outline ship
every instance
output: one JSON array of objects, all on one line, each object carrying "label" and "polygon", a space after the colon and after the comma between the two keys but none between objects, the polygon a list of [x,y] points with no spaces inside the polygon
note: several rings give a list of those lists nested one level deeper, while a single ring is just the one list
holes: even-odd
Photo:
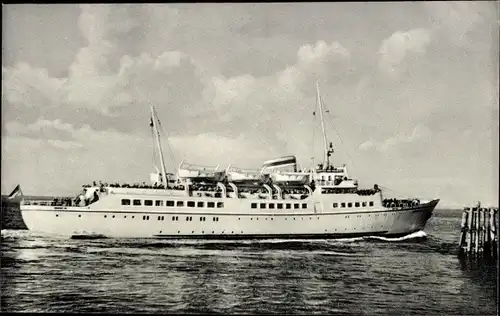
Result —
[{"label": "ship", "polygon": [[182,162],[175,173],[167,173],[161,145],[160,122],[156,109],[152,105],[150,125],[155,142],[153,155],[159,156],[161,171],[155,166],[157,172],[150,174],[151,184],[127,185],[101,183],[83,186],[83,190],[75,197],[45,201],[22,198],[20,205],[22,217],[29,230],[40,233],[78,238],[93,237],[130,238],[205,239],[223,240],[228,239],[327,239],[369,236],[401,237],[424,229],[440,199],[423,199],[419,197],[393,198],[384,198],[384,190],[376,184],[371,188],[358,188],[358,181],[350,176],[347,165],[335,165],[330,162],[334,144],[328,143],[319,88],[316,82],[316,107],[320,114],[323,137],[324,156],[322,162],[312,168],[299,170],[295,156],[284,156],[265,161],[260,170],[241,169],[230,165],[225,168],[202,166]]}]

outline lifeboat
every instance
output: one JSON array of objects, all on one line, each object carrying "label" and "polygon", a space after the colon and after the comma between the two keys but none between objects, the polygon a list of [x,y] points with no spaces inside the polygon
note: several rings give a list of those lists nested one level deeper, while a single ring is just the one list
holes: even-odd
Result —
[{"label": "lifeboat", "polygon": [[219,165],[215,166],[216,167],[210,166],[205,166],[190,164],[182,162],[179,166],[177,174],[179,179],[190,180],[196,182],[214,182],[222,180],[225,175],[225,171],[219,171]]},{"label": "lifeboat", "polygon": [[251,183],[260,181],[262,176],[261,172],[259,170],[245,169],[230,166],[226,169],[227,179],[229,182],[238,183]]},{"label": "lifeboat", "polygon": [[278,184],[293,185],[301,185],[306,184],[310,182],[310,174],[299,172],[275,172],[270,175],[273,182],[274,183]]}]

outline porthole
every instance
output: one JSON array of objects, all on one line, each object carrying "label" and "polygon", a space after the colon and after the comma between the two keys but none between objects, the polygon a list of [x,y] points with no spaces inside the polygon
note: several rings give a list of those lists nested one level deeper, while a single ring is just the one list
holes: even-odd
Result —
[{"label": "porthole", "polygon": [[132,218],[135,218],[135,216],[132,216]]},{"label": "porthole", "polygon": [[126,214],[124,217],[125,218],[127,218]]},{"label": "porthole", "polygon": [[113,215],[112,218],[115,218],[115,215]]},{"label": "porthole", "polygon": [[81,217],[81,215],[78,215],[78,217]]},{"label": "porthole", "polygon": [[107,218],[107,215],[104,215],[104,218]]},{"label": "porthole", "polygon": [[60,215],[56,214],[56,218],[57,217]]}]

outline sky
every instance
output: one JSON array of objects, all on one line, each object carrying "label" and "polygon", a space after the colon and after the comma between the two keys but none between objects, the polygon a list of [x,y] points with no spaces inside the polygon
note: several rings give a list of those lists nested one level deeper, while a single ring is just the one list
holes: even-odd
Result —
[{"label": "sky", "polygon": [[149,173],[154,171],[153,140],[149,123],[151,105],[155,106],[163,127],[162,143],[167,170],[173,172],[181,161],[201,165],[258,169],[264,160],[294,154],[305,169],[321,161],[323,148],[319,116],[315,116],[315,82],[319,82],[328,139],[334,143],[333,164],[348,166],[351,177],[359,180],[360,186],[370,188],[375,184],[388,189],[386,196],[411,196],[442,199],[438,207],[462,207],[480,200],[483,205],[498,206],[499,144],[499,4],[494,2],[449,2],[308,3],[284,3],[108,4],[3,4],[2,21],[2,120],[1,192],[7,195],[18,183],[27,195],[75,195],[84,185],[96,180],[131,183],[149,181]]}]

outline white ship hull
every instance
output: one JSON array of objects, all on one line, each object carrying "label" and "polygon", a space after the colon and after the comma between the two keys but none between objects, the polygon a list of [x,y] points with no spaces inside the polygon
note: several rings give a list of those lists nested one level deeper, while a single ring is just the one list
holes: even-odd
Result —
[{"label": "white ship hull", "polygon": [[[343,238],[355,236],[371,236],[375,235],[398,236],[409,234],[423,229],[438,201],[436,200],[410,208],[389,209],[381,206],[367,208],[331,209],[309,199],[301,200],[247,200],[245,204],[236,199],[214,199],[214,201],[224,201],[224,208],[207,208],[126,206],[120,209],[111,209],[98,206],[99,202],[89,207],[61,207],[33,205],[21,205],[21,210],[24,221],[28,228],[35,232],[65,236],[100,236],[116,238],[189,238],[212,239],[279,238]],[[299,203],[299,209],[250,209],[250,202],[262,203]],[[184,198],[182,199],[195,201],[199,198]],[[302,208],[303,203],[306,208]]]}]

